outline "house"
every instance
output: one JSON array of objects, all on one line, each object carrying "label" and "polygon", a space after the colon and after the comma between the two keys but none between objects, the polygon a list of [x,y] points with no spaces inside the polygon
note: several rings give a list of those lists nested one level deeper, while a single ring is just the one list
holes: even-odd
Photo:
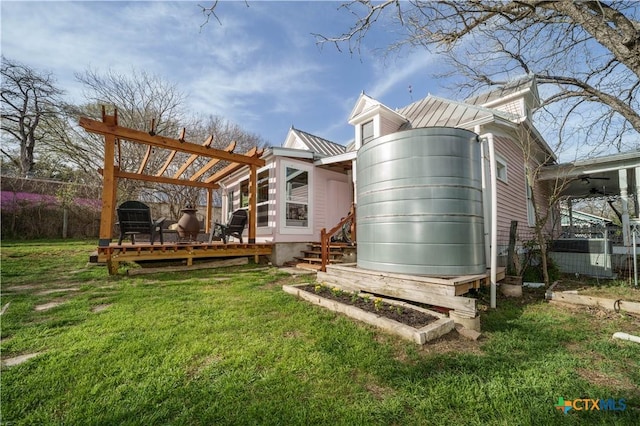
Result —
[{"label": "house", "polygon": [[[533,227],[535,222],[533,203],[535,199],[540,209],[548,209],[545,185],[528,185],[526,177],[527,170],[555,162],[554,154],[532,123],[532,112],[540,105],[535,77],[528,76],[496,90],[461,102],[430,96],[395,110],[362,92],[348,119],[354,130],[354,142],[346,147],[292,127],[281,147],[270,147],[263,156],[266,165],[258,171],[257,240],[290,245],[290,250],[274,261],[282,262],[286,257],[296,255],[308,242],[319,241],[321,228],[332,228],[348,211],[351,203],[358,200],[357,163],[358,151],[368,143],[384,136],[417,131],[424,128],[445,127],[469,130],[481,137],[482,187],[487,261],[490,243],[488,230],[495,227],[498,234],[503,235],[506,244],[511,220],[517,220],[521,227]],[[235,209],[248,207],[247,199],[249,174],[245,167],[221,182],[223,190],[223,218]],[[494,219],[491,212],[490,158],[495,159],[496,191],[496,210]]]},{"label": "house", "polygon": [[[307,247],[307,242],[318,241],[321,229],[332,227],[348,214],[353,201],[351,162],[339,165],[321,165],[322,160],[329,158],[341,158],[348,150],[343,146],[295,128],[291,127],[282,147],[271,147],[266,149],[262,157],[265,161],[265,166],[257,170],[257,224],[256,241],[274,243],[274,250],[278,259],[275,263],[279,264],[292,259]],[[246,168],[240,170],[221,181],[222,195],[223,217],[227,217],[237,209],[248,208],[249,175]]]}]

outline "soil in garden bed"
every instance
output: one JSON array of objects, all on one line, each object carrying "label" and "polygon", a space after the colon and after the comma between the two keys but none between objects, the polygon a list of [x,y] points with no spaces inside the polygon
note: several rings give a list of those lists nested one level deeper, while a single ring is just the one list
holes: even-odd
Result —
[{"label": "soil in garden bed", "polygon": [[415,328],[420,328],[440,319],[424,312],[417,311],[407,307],[388,304],[373,296],[367,299],[346,291],[332,289],[331,287],[311,284],[299,288],[310,293],[316,294],[327,299],[334,300],[349,305],[357,307],[365,311],[370,312]]}]

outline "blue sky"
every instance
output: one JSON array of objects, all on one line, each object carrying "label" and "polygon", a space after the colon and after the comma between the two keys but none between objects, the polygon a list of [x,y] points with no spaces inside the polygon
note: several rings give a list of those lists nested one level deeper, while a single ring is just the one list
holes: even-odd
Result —
[{"label": "blue sky", "polygon": [[220,3],[218,11],[222,26],[214,19],[202,28],[204,18],[197,2],[53,2],[1,1],[1,46],[3,55],[40,70],[53,72],[69,101],[82,101],[81,85],[75,81],[74,74],[90,68],[128,73],[133,68],[160,76],[188,94],[189,107],[194,114],[219,115],[266,139],[270,145],[282,145],[290,125],[343,144],[353,139],[353,128],[346,122],[359,94],[363,91],[393,108],[404,106],[431,93],[443,96],[449,95],[441,84],[430,77],[438,65],[436,58],[423,50],[383,54],[395,36],[390,26],[378,25],[366,36],[359,55],[351,55],[346,45],[341,53],[332,45],[318,46],[312,33],[335,36],[348,29],[354,20],[346,10],[337,10],[342,2],[249,2],[249,7],[242,1]]}]

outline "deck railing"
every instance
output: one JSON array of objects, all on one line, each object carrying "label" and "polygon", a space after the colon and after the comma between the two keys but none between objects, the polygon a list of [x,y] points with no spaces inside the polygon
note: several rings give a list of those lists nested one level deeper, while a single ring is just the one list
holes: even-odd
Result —
[{"label": "deck railing", "polygon": [[326,267],[329,262],[329,257],[331,238],[339,231],[344,231],[343,227],[351,221],[350,226],[350,243],[355,245],[356,239],[356,211],[355,204],[352,204],[348,215],[342,219],[339,223],[328,231],[324,228],[321,229],[321,271],[326,272]]}]

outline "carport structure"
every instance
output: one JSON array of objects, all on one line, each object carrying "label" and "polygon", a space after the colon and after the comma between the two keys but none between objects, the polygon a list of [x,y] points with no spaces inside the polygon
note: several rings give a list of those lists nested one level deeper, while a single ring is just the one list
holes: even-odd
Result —
[{"label": "carport structure", "polygon": [[[117,110],[111,115],[107,115],[103,108],[102,121],[81,117],[79,123],[86,131],[102,135],[104,139],[104,165],[100,171],[103,176],[102,205],[97,259],[108,262],[111,274],[117,270],[118,262],[124,260],[130,261],[172,258],[186,259],[189,265],[195,257],[221,257],[269,254],[272,248],[267,244],[255,244],[256,233],[257,193],[257,169],[266,163],[261,157],[263,151],[255,147],[245,154],[232,153],[236,143],[231,144],[223,150],[210,147],[214,137],[209,137],[200,145],[185,141],[186,130],[183,129],[178,139],[171,138],[155,134],[153,121],[149,132],[123,127],[118,124]],[[250,169],[248,207],[248,244],[192,243],[187,244],[167,243],[160,246],[151,244],[119,245],[112,243],[112,234],[114,226],[118,179],[133,179],[153,182],[203,188],[207,190],[206,230],[208,231],[212,217],[213,191],[219,187],[217,182],[245,165]],[[146,153],[135,170],[121,170],[122,141],[145,145]],[[156,155],[164,152],[166,156],[164,163],[158,170],[149,171],[147,165],[150,157],[154,151]],[[178,153],[189,154],[186,158],[173,173],[168,175],[167,171]],[[207,163],[188,177],[187,170],[200,156],[209,159]],[[222,168],[214,172],[210,171],[220,162],[224,162]]]}]

